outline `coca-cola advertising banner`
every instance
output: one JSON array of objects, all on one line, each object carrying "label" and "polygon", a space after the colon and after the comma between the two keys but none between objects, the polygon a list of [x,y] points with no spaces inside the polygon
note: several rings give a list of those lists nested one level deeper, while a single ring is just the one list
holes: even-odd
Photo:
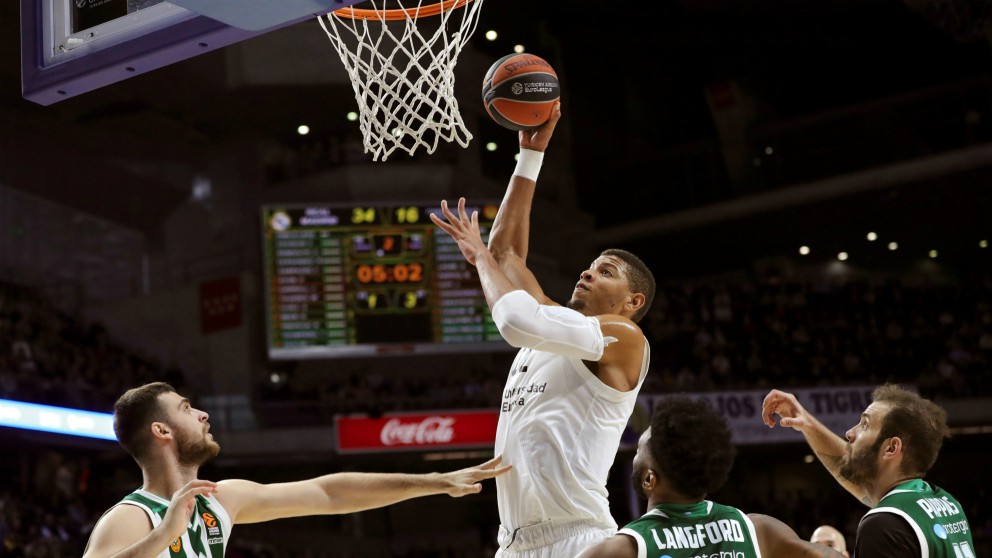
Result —
[{"label": "coca-cola advertising banner", "polygon": [[423,450],[480,447],[490,447],[494,445],[499,411],[457,411],[420,414],[393,413],[379,418],[351,417],[336,417],[337,449],[340,453]]}]

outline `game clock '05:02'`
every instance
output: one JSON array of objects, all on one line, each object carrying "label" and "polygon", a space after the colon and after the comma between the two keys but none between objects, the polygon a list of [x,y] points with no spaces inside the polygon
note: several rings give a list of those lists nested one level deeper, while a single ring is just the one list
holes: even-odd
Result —
[{"label": "game clock '05:02'", "polygon": [[405,283],[403,284],[420,283],[424,280],[424,271],[422,263],[392,263],[390,264],[362,264],[355,267],[355,277],[359,284]]}]

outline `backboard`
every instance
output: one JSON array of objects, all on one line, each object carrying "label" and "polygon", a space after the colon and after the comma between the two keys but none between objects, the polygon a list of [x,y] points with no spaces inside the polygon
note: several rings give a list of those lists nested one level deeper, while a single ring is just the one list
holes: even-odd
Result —
[{"label": "backboard", "polygon": [[101,0],[20,0],[22,97],[40,104],[47,105],[271,31],[297,23],[356,3],[360,0]]}]

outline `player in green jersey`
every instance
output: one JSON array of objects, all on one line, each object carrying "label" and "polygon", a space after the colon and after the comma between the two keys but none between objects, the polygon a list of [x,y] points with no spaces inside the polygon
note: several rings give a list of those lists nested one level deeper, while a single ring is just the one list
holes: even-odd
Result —
[{"label": "player in green jersey", "polygon": [[772,390],[763,400],[762,419],[771,428],[776,424],[774,415],[779,415],[779,425],[800,431],[819,459],[840,484],[871,509],[860,521],[853,551],[856,558],[907,557],[952,558],[975,558],[971,529],[962,507],[952,495],[923,479],[936,460],[943,442],[949,435],[945,411],[939,406],[900,386],[886,383],[873,391],[872,402],[863,412],[859,423],[846,432],[846,441],[829,430],[802,406],[793,394]]},{"label": "player in green jersey", "polygon": [[114,429],[120,443],[136,460],[143,472],[143,485],[107,511],[95,525],[83,558],[223,558],[233,524],[264,522],[277,519],[313,515],[351,513],[385,506],[416,497],[441,494],[457,497],[480,492],[482,481],[506,472],[510,467],[501,465],[499,456],[478,466],[445,473],[414,474],[384,473],[336,473],[298,482],[263,484],[237,479],[214,482],[197,478],[200,466],[218,454],[220,447],[209,431],[208,414],[195,408],[168,384],[156,382],[126,391],[114,405]]},{"label": "player in green jersey", "polygon": [[726,420],[705,400],[677,394],[666,397],[655,406],[650,428],[641,435],[633,461],[632,481],[636,492],[647,498],[647,513],[623,527],[616,535],[584,550],[577,558],[654,558],[665,556],[672,558],[718,557],[731,558],[757,558],[761,556],[779,558],[845,558],[826,546],[803,540],[789,526],[770,516],[745,512],[733,507],[706,500],[707,494],[719,489],[727,480],[736,452]]}]

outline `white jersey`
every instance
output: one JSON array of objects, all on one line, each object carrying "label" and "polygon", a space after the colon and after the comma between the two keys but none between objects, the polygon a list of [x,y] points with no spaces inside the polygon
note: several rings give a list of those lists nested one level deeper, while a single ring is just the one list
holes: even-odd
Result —
[{"label": "white jersey", "polygon": [[[213,495],[197,495],[195,512],[191,517],[187,532],[170,544],[157,558],[223,558],[233,525],[226,510]],[[154,528],[160,525],[168,509],[170,501],[139,488],[125,497],[118,505],[132,505],[144,510]]]},{"label": "white jersey", "polygon": [[525,348],[519,351],[513,363],[503,392],[494,453],[503,456],[503,464],[513,465],[511,471],[496,477],[498,506],[502,528],[510,531],[548,521],[584,521],[615,530],[617,525],[610,512],[606,484],[622,435],[635,406],[637,396],[647,372],[650,350],[646,338],[638,384],[630,392],[621,392],[606,385],[591,372],[579,358]]}]

